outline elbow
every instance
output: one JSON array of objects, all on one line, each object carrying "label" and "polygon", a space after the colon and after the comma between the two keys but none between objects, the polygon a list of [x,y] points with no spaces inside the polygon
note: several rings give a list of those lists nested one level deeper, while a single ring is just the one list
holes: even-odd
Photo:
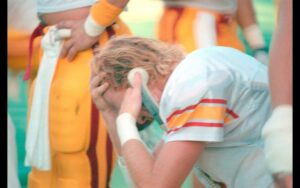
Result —
[{"label": "elbow", "polygon": [[160,177],[160,180],[156,180],[155,178],[150,178],[144,181],[136,182],[136,187],[139,188],[154,188],[152,187],[159,188],[179,188],[182,186],[180,185],[174,185],[174,182],[167,182],[166,180],[162,180]]},{"label": "elbow", "polygon": [[160,188],[156,185],[158,184],[153,181],[151,181],[151,177],[149,180],[147,180],[135,182],[136,188],[151,188],[155,187],[156,188]]}]

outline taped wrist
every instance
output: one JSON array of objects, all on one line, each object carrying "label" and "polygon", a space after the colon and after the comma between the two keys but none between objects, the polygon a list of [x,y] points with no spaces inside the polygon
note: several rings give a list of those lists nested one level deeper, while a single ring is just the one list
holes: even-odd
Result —
[{"label": "taped wrist", "polygon": [[257,24],[252,24],[254,25],[249,26],[243,30],[244,35],[249,45],[252,49],[256,49],[265,47],[265,42],[263,38],[263,35],[260,29]]},{"label": "taped wrist", "polygon": [[292,171],[292,128],[293,124],[292,119],[292,105],[283,105],[276,107],[273,111],[272,115],[266,123],[262,131],[262,136],[265,140],[265,151],[267,163],[270,169],[273,174],[283,172],[291,173]]},{"label": "taped wrist", "polygon": [[136,121],[134,117],[131,114],[127,113],[123,113],[119,115],[116,120],[117,131],[120,141],[122,147],[127,141],[128,141],[133,139],[141,141],[141,139],[136,126]]},{"label": "taped wrist", "polygon": [[87,35],[91,36],[92,37],[99,36],[104,31],[106,27],[99,25],[95,22],[93,18],[89,15],[86,20],[84,24],[84,29]]},{"label": "taped wrist", "polygon": [[90,14],[85,22],[84,27],[85,31],[88,35],[93,37],[95,36],[99,36],[104,30],[107,26],[111,25],[118,16],[122,11],[123,9],[109,3],[108,0],[101,0],[101,1],[95,4],[91,9]]}]

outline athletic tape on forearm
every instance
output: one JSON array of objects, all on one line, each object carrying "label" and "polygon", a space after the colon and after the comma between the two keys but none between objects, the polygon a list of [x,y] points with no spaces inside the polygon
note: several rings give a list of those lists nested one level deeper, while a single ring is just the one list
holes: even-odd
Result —
[{"label": "athletic tape on forearm", "polygon": [[98,25],[93,19],[90,15],[89,15],[84,24],[84,29],[86,33],[87,34],[92,37],[98,36],[105,30],[105,26]]},{"label": "athletic tape on forearm", "polygon": [[90,14],[87,19],[84,26],[86,33],[90,36],[99,36],[104,30],[107,26],[111,25],[118,16],[123,10],[123,9],[116,6],[110,3],[106,0],[101,0],[101,1],[92,6],[90,13]]},{"label": "athletic tape on forearm", "polygon": [[292,128],[293,124],[292,119],[292,106],[288,105],[282,105],[275,108],[270,118],[267,122],[262,131],[262,136],[265,140],[265,151],[267,163],[272,173],[284,172],[288,172],[288,173],[292,172]]},{"label": "athletic tape on forearm", "polygon": [[129,140],[133,139],[141,141],[136,125],[136,121],[134,117],[131,114],[127,113],[123,113],[119,115],[116,120],[117,131],[120,141],[122,147],[128,140]]},{"label": "athletic tape on forearm", "polygon": [[265,47],[265,43],[263,37],[263,35],[258,25],[254,24],[250,26],[249,26],[243,30],[244,35],[249,45],[252,49]]}]

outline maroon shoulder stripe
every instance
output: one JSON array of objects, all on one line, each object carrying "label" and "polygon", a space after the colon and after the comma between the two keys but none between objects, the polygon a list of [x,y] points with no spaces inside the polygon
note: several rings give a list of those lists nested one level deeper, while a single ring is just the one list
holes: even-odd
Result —
[{"label": "maroon shoulder stripe", "polygon": [[223,104],[227,104],[227,101],[223,99],[212,99],[204,98],[206,99],[202,99],[199,103],[216,103]]},{"label": "maroon shoulder stripe", "polygon": [[234,119],[235,117],[235,119],[239,117],[233,110],[227,108],[226,111],[226,112],[232,116]]},{"label": "maroon shoulder stripe", "polygon": [[227,104],[227,101],[223,99],[203,99],[201,100],[197,103],[193,105],[187,107],[183,109],[174,111],[167,119],[167,122],[174,116],[182,113],[188,110],[191,110],[195,108],[201,103],[214,103],[223,104]]}]

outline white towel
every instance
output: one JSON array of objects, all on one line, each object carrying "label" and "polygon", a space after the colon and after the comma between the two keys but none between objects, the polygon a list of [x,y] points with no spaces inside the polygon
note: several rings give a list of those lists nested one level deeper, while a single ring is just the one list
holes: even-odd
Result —
[{"label": "white towel", "polygon": [[36,79],[35,87],[32,100],[31,111],[29,119],[29,124],[27,129],[25,149],[26,149],[25,165],[34,167],[40,170],[51,170],[51,160],[49,136],[49,125],[48,127],[49,120],[49,96],[51,85],[52,80],[55,72],[57,62],[61,49],[62,45],[62,41],[58,40],[59,30],[54,26],[48,28],[49,29],[47,33],[43,38],[41,42],[41,45],[44,51]]}]

